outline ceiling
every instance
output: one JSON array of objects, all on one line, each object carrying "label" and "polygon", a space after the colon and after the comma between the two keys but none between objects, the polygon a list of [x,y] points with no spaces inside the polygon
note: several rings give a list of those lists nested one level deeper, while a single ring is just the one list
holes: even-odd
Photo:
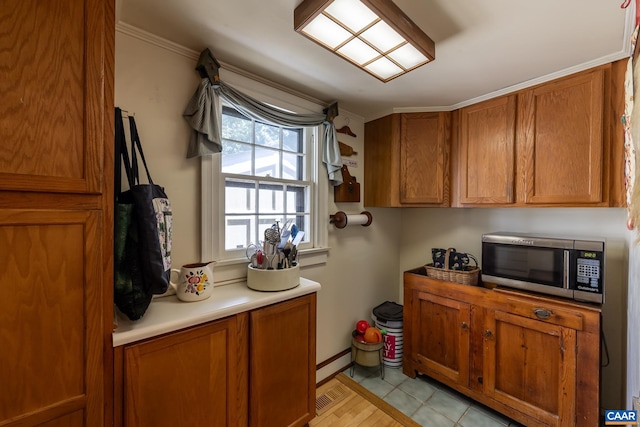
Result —
[{"label": "ceiling", "polygon": [[293,28],[293,10],[303,0],[117,0],[117,18],[120,23],[133,26],[198,52],[208,47],[222,64],[228,64],[324,102],[338,101],[340,107],[367,120],[395,111],[417,111],[450,110],[542,81],[629,56],[633,10],[621,8],[622,0],[395,0],[395,4],[435,41],[436,60],[385,84],[295,32]]}]

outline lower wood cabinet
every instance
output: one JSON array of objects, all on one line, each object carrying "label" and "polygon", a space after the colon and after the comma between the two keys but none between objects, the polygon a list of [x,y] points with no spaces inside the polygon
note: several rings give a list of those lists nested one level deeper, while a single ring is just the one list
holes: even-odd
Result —
[{"label": "lower wood cabinet", "polygon": [[304,426],[315,416],[315,360],[316,294],[311,294],[290,300],[136,343],[115,348],[115,425],[134,426],[263,426],[267,427]]},{"label": "lower wood cabinet", "polygon": [[527,426],[588,427],[599,426],[600,343],[600,309],[594,306],[527,294],[519,292],[462,285],[428,278],[422,267],[404,273],[404,320],[405,326],[403,372],[413,378],[418,373],[427,375]]}]

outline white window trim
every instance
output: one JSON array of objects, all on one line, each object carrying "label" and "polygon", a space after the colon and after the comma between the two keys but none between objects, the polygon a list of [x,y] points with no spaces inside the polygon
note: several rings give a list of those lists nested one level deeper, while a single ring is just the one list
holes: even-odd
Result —
[{"label": "white window trim", "polygon": [[[221,285],[246,279],[248,261],[246,257],[229,259],[220,259],[219,247],[218,243],[224,229],[224,214],[221,209],[215,209],[214,206],[223,207],[224,199],[224,182],[221,178],[221,154],[206,155],[201,158],[201,247],[202,261],[216,261],[214,272],[214,285]],[[329,183],[326,166],[322,162],[322,136],[325,130],[319,126],[318,135],[319,140],[314,146],[315,152],[311,154],[316,165],[312,179],[313,195],[311,202],[311,209],[315,214],[312,226],[315,239],[315,247],[308,249],[299,250],[299,263],[302,268],[326,263],[328,254],[328,226],[329,222],[328,203]],[[250,95],[265,102],[302,113],[319,112],[299,105],[303,100],[289,94],[279,92],[277,97],[267,96],[246,91]],[[318,105],[318,110],[322,112],[322,107]],[[237,86],[238,90],[244,90]]]}]

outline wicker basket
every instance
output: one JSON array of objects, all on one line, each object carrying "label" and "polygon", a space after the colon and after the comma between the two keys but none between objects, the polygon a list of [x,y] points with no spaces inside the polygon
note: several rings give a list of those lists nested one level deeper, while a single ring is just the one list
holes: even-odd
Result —
[{"label": "wicker basket", "polygon": [[474,257],[470,257],[476,265],[474,266],[467,266],[465,270],[452,270],[448,268],[449,264],[449,256],[452,250],[450,247],[446,252],[445,259],[445,268],[437,268],[433,266],[433,262],[424,266],[428,277],[466,285],[477,286],[480,270]]}]

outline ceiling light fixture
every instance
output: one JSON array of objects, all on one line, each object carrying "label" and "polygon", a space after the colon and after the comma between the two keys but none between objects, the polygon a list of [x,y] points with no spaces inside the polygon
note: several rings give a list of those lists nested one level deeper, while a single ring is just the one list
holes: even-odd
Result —
[{"label": "ceiling light fixture", "polygon": [[435,59],[435,43],[390,0],[305,0],[294,10],[294,30],[347,60],[382,81],[387,82]]}]

